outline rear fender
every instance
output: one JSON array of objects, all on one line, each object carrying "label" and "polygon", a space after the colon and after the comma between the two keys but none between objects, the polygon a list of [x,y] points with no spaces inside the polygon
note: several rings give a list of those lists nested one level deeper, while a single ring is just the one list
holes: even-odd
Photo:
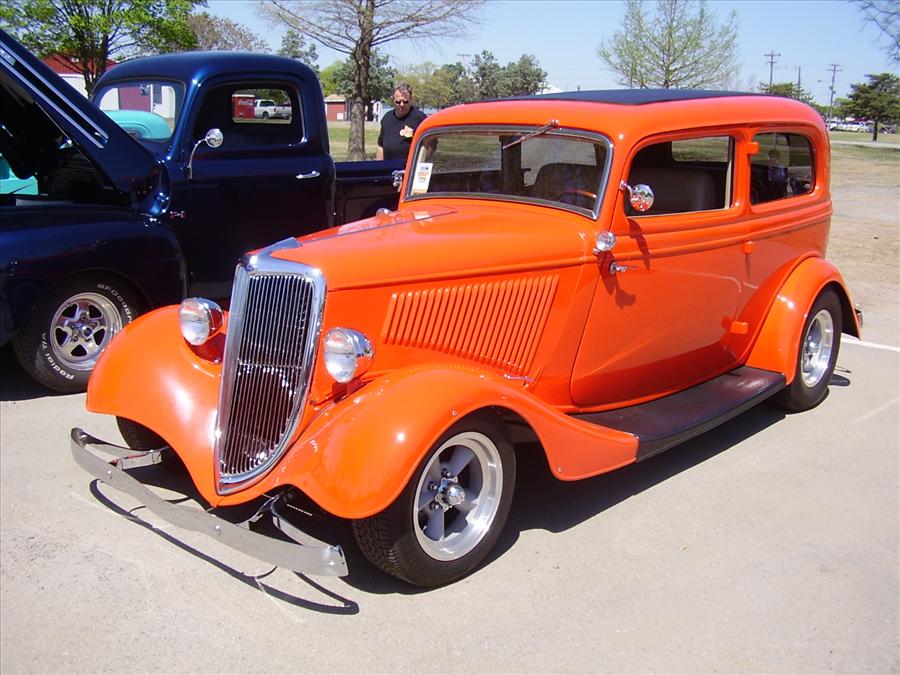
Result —
[{"label": "rear fender", "polygon": [[[517,383],[472,369],[438,365],[394,371],[373,381],[316,417],[275,471],[276,481],[270,487],[281,483],[295,485],[327,511],[345,518],[363,518],[384,510],[399,496],[428,450],[448,428],[471,413],[482,409],[513,410],[530,425],[544,446],[553,474],[562,479],[575,479],[602,472],[634,461],[637,441],[631,435],[579,422],[549,407]],[[228,504],[233,495],[221,501]]]},{"label": "rear fender", "polygon": [[747,366],[783,373],[789,385],[795,377],[799,345],[803,328],[809,311],[819,294],[827,287],[834,288],[840,300],[843,314],[841,332],[859,337],[861,333],[859,323],[843,278],[831,263],[821,258],[808,258],[799,264],[781,287],[767,315],[747,362]]}]

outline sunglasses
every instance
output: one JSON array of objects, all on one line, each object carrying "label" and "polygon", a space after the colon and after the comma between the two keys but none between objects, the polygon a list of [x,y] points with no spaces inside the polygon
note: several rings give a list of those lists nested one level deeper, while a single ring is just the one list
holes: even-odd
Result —
[{"label": "sunglasses", "polygon": [[409,100],[404,100],[400,99],[402,100],[394,100],[395,105],[404,105],[409,103]]}]

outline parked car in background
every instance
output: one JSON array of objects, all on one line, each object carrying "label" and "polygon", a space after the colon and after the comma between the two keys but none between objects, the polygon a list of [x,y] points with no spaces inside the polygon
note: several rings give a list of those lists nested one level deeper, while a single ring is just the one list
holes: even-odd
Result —
[{"label": "parked car in background", "polygon": [[254,105],[254,117],[262,119],[290,119],[292,110],[290,105],[278,105],[274,100],[268,99],[256,99]]},{"label": "parked car in background", "polygon": [[[208,534],[272,563],[314,574],[345,574],[341,549],[305,539],[285,515],[308,499],[333,516],[350,520],[359,548],[376,567],[418,586],[436,586],[457,580],[481,564],[496,542],[514,500],[518,440],[533,440],[555,478],[574,481],[641,461],[731,419],[768,398],[791,411],[807,410],[825,399],[843,332],[859,336],[860,327],[841,274],[824,258],[831,216],[829,141],[820,115],[799,101],[773,97],[672,89],[567,93],[464,105],[432,114],[416,131],[398,210],[249,252],[236,271],[230,313],[208,299],[192,298],[139,318],[103,355],[88,388],[87,409],[115,416],[131,449],[116,449],[74,428],[71,447],[76,460],[98,479],[124,489],[162,517]],[[255,519],[271,511],[278,526],[302,545],[268,538],[203,511],[162,502],[124,469],[157,461],[170,452],[177,454],[209,507],[252,505]],[[102,449],[129,458],[109,464],[93,453]]]},{"label": "parked car in background", "polygon": [[[0,345],[11,342],[24,369],[37,381],[60,392],[82,391],[101,352],[118,332],[145,310],[179,301],[187,293],[228,299],[236,263],[244,251],[291,236],[365,216],[398,203],[391,171],[403,167],[399,162],[363,162],[337,166],[330,155],[322,94],[314,72],[295,60],[258,54],[188,53],[138,59],[114,66],[99,80],[90,103],[8,35],[0,31],[0,152],[11,175],[0,177]],[[278,123],[264,123],[246,112],[256,90],[281,91],[292,113]]]}]

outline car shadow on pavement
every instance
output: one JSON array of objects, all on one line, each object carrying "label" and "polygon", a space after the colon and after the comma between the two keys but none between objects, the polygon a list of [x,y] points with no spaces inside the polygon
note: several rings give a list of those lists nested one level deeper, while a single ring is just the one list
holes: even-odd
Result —
[{"label": "car shadow on pavement", "polygon": [[646,460],[592,478],[571,482],[557,480],[552,475],[541,447],[537,445],[520,446],[518,454],[516,493],[507,525],[485,564],[489,564],[514,546],[523,531],[538,529],[554,532],[565,531],[640,493],[704,462],[762,431],[785,417],[785,412],[773,405],[763,403],[729,422]]}]

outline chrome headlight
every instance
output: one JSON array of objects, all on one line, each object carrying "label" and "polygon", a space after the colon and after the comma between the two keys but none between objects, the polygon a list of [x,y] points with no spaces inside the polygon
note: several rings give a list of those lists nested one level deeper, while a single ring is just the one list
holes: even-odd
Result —
[{"label": "chrome headlight", "polygon": [[373,356],[373,349],[370,342],[366,336],[356,330],[338,327],[329,330],[325,337],[324,344],[325,365],[328,372],[336,381],[343,384],[349,382],[354,378],[365,373],[371,364]]},{"label": "chrome headlight", "polygon": [[185,340],[191,345],[198,346],[205,344],[221,327],[223,323],[223,311],[215,302],[202,298],[187,298],[180,304],[179,315],[180,329]]}]

